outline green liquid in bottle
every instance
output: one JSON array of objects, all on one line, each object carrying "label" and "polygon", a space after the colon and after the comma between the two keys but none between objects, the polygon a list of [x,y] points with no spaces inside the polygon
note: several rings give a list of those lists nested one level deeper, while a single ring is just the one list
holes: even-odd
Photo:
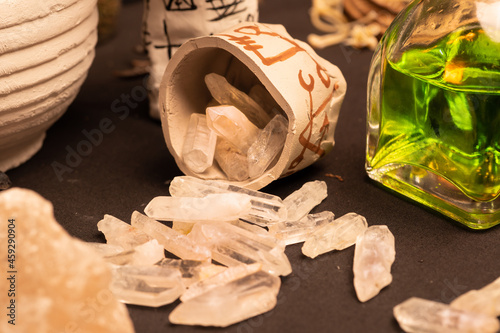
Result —
[{"label": "green liquid in bottle", "polygon": [[369,103],[367,159],[367,171],[370,177],[399,192],[473,228],[488,228],[500,222],[500,44],[493,42],[485,32],[477,27],[454,32],[429,47],[404,50],[397,56],[386,54],[387,50],[383,46],[375,56],[370,77],[371,89]]}]

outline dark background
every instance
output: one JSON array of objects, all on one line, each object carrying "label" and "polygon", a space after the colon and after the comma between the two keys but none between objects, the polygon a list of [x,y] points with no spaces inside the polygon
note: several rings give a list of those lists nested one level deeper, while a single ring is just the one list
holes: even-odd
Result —
[{"label": "dark background", "polygon": [[[277,307],[270,312],[224,329],[177,326],[169,324],[168,315],[177,303],[158,308],[128,307],[137,332],[186,332],[203,331],[250,332],[402,332],[391,313],[394,306],[412,296],[448,302],[465,291],[482,287],[500,276],[500,227],[480,232],[470,230],[429,210],[388,192],[369,180],[364,170],[366,83],[372,52],[334,45],[317,53],[339,67],[347,80],[348,90],[341,112],[335,137],[336,145],[331,153],[313,165],[289,177],[275,181],[262,190],[284,197],[311,180],[327,181],[329,197],[314,211],[332,210],[338,217],[350,211],[365,215],[370,225],[387,224],[396,239],[396,260],[392,268],[393,282],[375,298],[363,304],[357,300],[353,286],[352,264],[354,248],[326,254],[312,260],[301,255],[301,244],[289,246],[286,251],[293,268],[293,274],[283,279]],[[48,132],[43,148],[31,160],[8,173],[14,185],[35,190],[53,203],[56,218],[70,234],[85,241],[104,242],[104,238],[97,230],[96,223],[107,213],[127,221],[134,210],[141,211],[153,197],[168,194],[168,186],[165,182],[181,174],[165,145],[160,123],[149,118],[147,99],[129,106],[130,114],[123,119],[112,111],[112,105],[123,106],[122,97],[138,91],[143,79],[118,79],[113,74],[114,70],[127,68],[131,59],[138,57],[133,48],[140,43],[142,3],[138,1],[126,1],[121,11],[117,33],[114,38],[97,46],[95,61],[77,98],[65,114]],[[260,7],[260,22],[283,24],[294,38],[306,40],[308,34],[315,31],[311,24],[308,12],[312,2],[304,0],[264,0]],[[69,149],[75,150],[85,137],[82,131],[98,129],[101,120],[107,118],[112,122],[113,128],[89,154],[73,164],[72,171],[63,174],[59,180],[53,168],[54,161],[65,165]],[[327,172],[341,176],[344,182],[327,176]]]}]

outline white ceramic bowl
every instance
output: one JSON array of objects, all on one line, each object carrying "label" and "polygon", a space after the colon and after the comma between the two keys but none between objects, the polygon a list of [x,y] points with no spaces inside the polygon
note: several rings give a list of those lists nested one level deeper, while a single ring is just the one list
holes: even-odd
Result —
[{"label": "white ceramic bowl", "polygon": [[78,92],[86,76],[94,57],[94,50],[97,39],[97,30],[98,16],[96,0],[49,0],[41,1],[18,0],[2,2],[0,16],[0,171],[5,171],[15,167],[29,159],[41,148],[46,130],[63,114]]}]

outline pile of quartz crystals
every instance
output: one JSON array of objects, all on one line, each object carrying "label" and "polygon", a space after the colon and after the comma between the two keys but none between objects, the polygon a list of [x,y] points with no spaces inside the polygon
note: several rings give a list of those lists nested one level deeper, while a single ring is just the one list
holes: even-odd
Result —
[{"label": "pile of quartz crystals", "polygon": [[[52,205],[36,193],[25,189],[14,188],[0,192],[0,228],[0,243],[7,249],[7,240],[15,239],[8,244],[15,245],[15,260],[11,262],[9,275],[0,278],[1,297],[4,316],[0,322],[0,333],[27,332],[47,333],[52,332],[88,332],[103,333],[114,332],[133,333],[134,329],[126,307],[116,300],[108,288],[111,278],[111,273],[107,264],[96,254],[89,250],[85,243],[70,236],[55,220]],[[8,323],[9,318],[7,293],[12,283],[17,287],[15,296],[9,299],[15,300],[14,306],[16,315],[12,325]],[[8,237],[8,230],[15,230],[15,238]],[[7,251],[4,256],[7,264]]]},{"label": "pile of quartz crystals", "polygon": [[263,174],[272,162],[276,160],[282,150],[288,131],[288,122],[269,93],[262,85],[258,84],[253,87],[248,95],[233,86],[221,75],[212,73],[205,76],[206,85],[213,97],[212,102],[207,106],[205,114],[195,113],[191,114],[182,149],[182,157],[186,166],[195,173],[203,173],[213,165],[214,159],[225,174],[228,180],[239,181],[258,177]]},{"label": "pile of quartz crystals", "polygon": [[500,278],[496,278],[498,279],[479,290],[472,290],[458,297],[450,303],[450,305],[445,304],[413,297],[398,305],[394,309],[394,314],[402,329],[408,332],[419,332],[423,331],[432,333],[465,332],[484,333],[497,332],[500,328],[500,323],[496,317],[500,317]]}]

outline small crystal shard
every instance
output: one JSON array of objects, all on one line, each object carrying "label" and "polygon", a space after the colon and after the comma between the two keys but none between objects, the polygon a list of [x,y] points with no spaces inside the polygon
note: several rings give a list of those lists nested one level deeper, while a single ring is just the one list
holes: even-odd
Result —
[{"label": "small crystal shard", "polygon": [[207,125],[218,135],[223,137],[234,145],[245,154],[246,154],[249,148],[258,138],[261,132],[253,123],[249,121],[247,117],[240,111],[236,107],[228,105],[223,105],[221,106],[209,107],[206,109],[207,121]]},{"label": "small crystal shard", "polygon": [[296,221],[307,215],[310,211],[327,197],[327,184],[323,181],[312,181],[304,184],[300,189],[295,191],[283,200],[288,213],[287,220],[290,221]]},{"label": "small crystal shard", "polygon": [[494,317],[455,309],[445,304],[413,297],[394,307],[394,315],[402,329],[406,332],[446,333],[496,333],[500,328],[499,321]]},{"label": "small crystal shard", "polygon": [[233,144],[227,140],[221,137],[218,137],[215,153],[215,159],[219,166],[230,181],[243,181],[249,178],[249,174],[247,156],[239,149]]},{"label": "small crystal shard", "polygon": [[220,286],[227,284],[233,281],[254,273],[261,270],[261,264],[253,264],[251,265],[239,265],[230,267],[219,273],[208,278],[191,285],[189,287],[180,298],[183,303],[202,294]]},{"label": "small crystal shard", "polygon": [[156,264],[161,267],[166,267],[179,270],[181,274],[184,286],[188,287],[194,283],[207,279],[213,276],[218,274],[227,269],[226,267],[212,264],[209,260],[187,260],[177,259],[165,258]]},{"label": "small crystal shard", "polygon": [[480,313],[494,317],[500,316],[500,277],[493,282],[484,287],[479,290],[472,290],[460,296],[451,302],[450,306],[456,309],[473,312]]},{"label": "small crystal shard", "polygon": [[391,267],[395,259],[395,242],[394,237],[387,226],[382,225],[370,226],[363,234],[357,238],[354,256],[353,270],[354,274],[354,285],[358,299],[362,302],[369,300],[378,294],[380,290],[392,282]]},{"label": "small crystal shard", "polygon": [[141,230],[156,240],[168,251],[182,259],[189,260],[205,260],[211,258],[211,253],[209,249],[202,245],[194,243],[191,239],[186,236],[155,220],[135,211],[132,215],[132,225]]},{"label": "small crystal shard", "polygon": [[315,214],[310,214],[299,220],[290,222],[286,221],[273,224],[274,225],[269,226],[269,234],[275,236],[278,240],[282,240],[287,245],[304,242],[311,233],[318,227],[334,222],[334,213],[327,211]]},{"label": "small crystal shard", "polygon": [[262,175],[264,172],[282,150],[288,133],[288,122],[284,116],[276,115],[265,127],[260,133],[256,140],[252,143],[247,152],[247,156],[249,167],[249,177],[252,178]]},{"label": "small crystal shard", "polygon": [[157,307],[171,303],[177,299],[184,291],[180,270],[165,267],[155,266],[137,266],[127,265],[125,266],[113,266],[113,279],[110,288],[111,292],[121,301],[128,304],[142,305],[144,306]]},{"label": "small crystal shard", "polygon": [[262,226],[266,226],[277,222],[286,220],[287,216],[287,211],[283,203],[282,199],[276,196],[262,192],[248,189],[220,181],[208,180],[203,180],[198,178],[187,176],[174,177],[170,184],[169,191],[172,196],[181,197],[202,197],[209,194],[222,193],[239,193],[247,195],[251,197],[251,209],[242,219]]},{"label": "small crystal shard", "polygon": [[287,275],[291,273],[291,267],[287,257],[284,252],[284,246],[277,243],[273,237],[254,233],[228,223],[197,223],[191,232],[188,236],[198,243],[203,243],[211,247],[213,260],[225,265],[230,266],[241,264],[245,264],[262,263],[262,269],[276,275]]},{"label": "small crystal shard", "polygon": [[155,219],[165,221],[181,220],[186,222],[207,221],[224,221],[237,219],[247,214],[251,207],[250,199],[247,195],[235,193],[223,193],[221,194],[211,194],[202,198],[194,197],[176,197],[160,196],[152,199],[145,209],[146,215]]},{"label": "small crystal shard", "polygon": [[[14,188],[0,192],[0,243],[2,245],[2,277],[0,281],[2,316],[0,323],[0,333],[35,332],[82,332],[105,333],[111,332],[132,333],[134,329],[126,307],[117,301],[108,288],[112,276],[108,265],[95,251],[89,250],[89,245],[69,235],[54,219],[52,204],[34,192],[26,189]],[[14,239],[15,243],[9,242],[16,250],[15,257],[7,270],[7,244],[9,239]],[[9,300],[15,300],[14,318],[9,316]],[[15,295],[8,295],[10,289],[15,289]],[[15,230],[15,237],[10,236],[10,230]]]},{"label": "small crystal shard", "polygon": [[325,225],[314,230],[306,239],[302,249],[303,254],[311,258],[314,258],[319,255],[334,250],[342,250],[355,244],[357,237],[365,231],[368,226],[366,220],[363,216],[353,213],[349,213]]},{"label": "small crystal shard", "polygon": [[106,214],[103,219],[98,222],[97,226],[99,231],[101,231],[106,237],[107,244],[119,246],[125,250],[129,250],[152,239],[146,234],[144,232],[117,218]]},{"label": "small crystal shard", "polygon": [[197,173],[202,173],[213,164],[215,150],[215,146],[217,141],[217,134],[207,126],[206,116],[202,114],[194,113],[191,115],[184,141],[182,155],[184,162],[189,169]]},{"label": "small crystal shard", "polygon": [[222,76],[215,73],[210,73],[205,76],[205,82],[212,96],[222,105],[232,105],[239,109],[248,119],[258,127],[263,128],[271,120],[271,116],[258,104],[246,94],[233,86]]},{"label": "small crystal shard", "polygon": [[176,324],[192,325],[213,326],[225,327],[238,322],[266,312],[274,308],[277,302],[277,296],[281,282],[279,278],[263,271],[258,271],[254,273],[228,283],[217,287],[179,304],[171,313],[169,317],[170,322]]}]

